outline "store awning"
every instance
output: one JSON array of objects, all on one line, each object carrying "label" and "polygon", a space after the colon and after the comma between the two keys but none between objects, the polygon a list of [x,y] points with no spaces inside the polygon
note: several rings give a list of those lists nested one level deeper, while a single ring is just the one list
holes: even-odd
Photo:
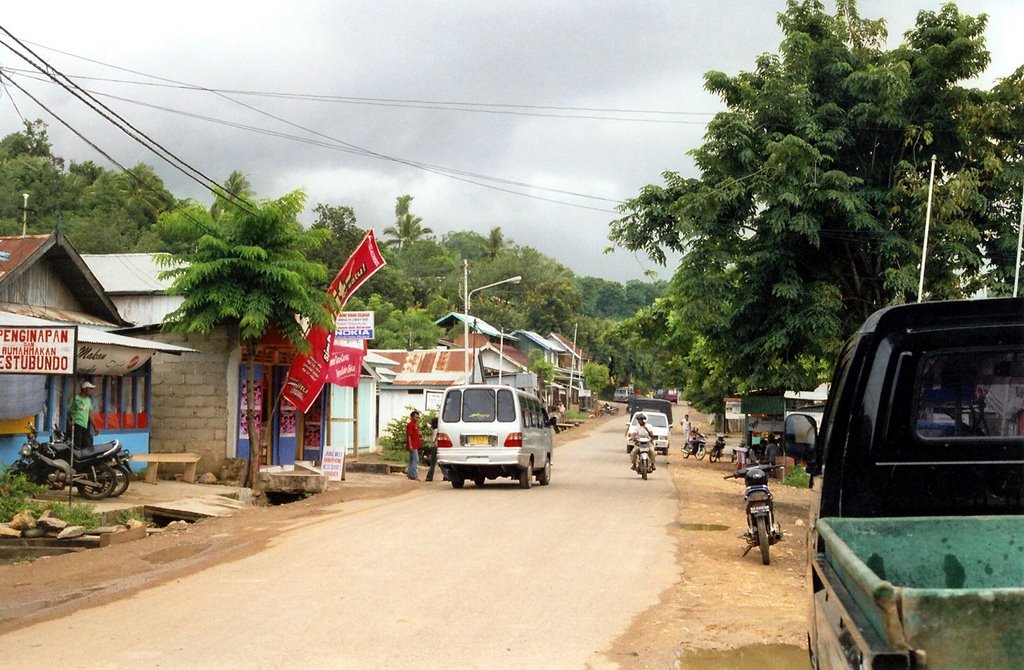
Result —
[{"label": "store awning", "polygon": [[43,319],[0,311],[0,327],[28,327],[77,325],[76,362],[75,374],[123,375],[141,367],[157,352],[178,355],[196,350],[171,344],[120,335],[84,325]]}]

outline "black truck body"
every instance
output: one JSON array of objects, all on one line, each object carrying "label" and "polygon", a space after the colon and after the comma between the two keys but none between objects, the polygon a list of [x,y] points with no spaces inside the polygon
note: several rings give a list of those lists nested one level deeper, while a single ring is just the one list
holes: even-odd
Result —
[{"label": "black truck body", "polygon": [[817,495],[812,510],[809,574],[813,601],[809,635],[811,658],[816,668],[1024,668],[1024,402],[1024,299],[988,299],[926,303],[893,307],[875,313],[848,342],[840,354],[819,432],[809,416],[788,417],[784,438],[787,444],[813,442],[816,459],[810,470]]}]

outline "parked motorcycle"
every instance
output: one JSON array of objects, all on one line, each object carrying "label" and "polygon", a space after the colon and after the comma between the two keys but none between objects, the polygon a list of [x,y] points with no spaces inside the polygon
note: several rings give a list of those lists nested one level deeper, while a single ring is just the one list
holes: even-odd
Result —
[{"label": "parked motorcycle", "polygon": [[718,462],[722,457],[725,446],[725,433],[717,433],[715,442],[708,453],[709,462]]},{"label": "parked motorcycle", "polygon": [[[106,465],[110,466],[114,473],[115,483],[108,497],[118,497],[124,494],[130,486],[130,482],[134,475],[130,467],[131,454],[128,450],[122,449],[118,440],[112,440],[107,442],[92,445],[92,449],[106,457]],[[59,455],[66,460],[69,456],[67,452],[67,447],[72,441],[62,432],[58,426],[54,425],[54,443],[61,446],[57,447]],[[76,461],[83,458],[77,450],[75,456]]]},{"label": "parked motorcycle", "polygon": [[96,445],[90,449],[75,452],[75,459],[71,460],[71,444],[61,441],[39,442],[34,427],[29,426],[27,443],[21,447],[19,459],[12,465],[11,472],[15,474],[25,474],[29,482],[55,490],[62,490],[69,486],[76,488],[83,499],[98,500],[109,496],[116,482],[116,476],[113,470],[107,463],[115,452],[120,450],[120,443],[116,440],[111,443]]},{"label": "parked motorcycle", "polygon": [[637,451],[633,469],[640,474],[643,480],[647,480],[649,475],[654,469],[654,453],[651,444],[651,438],[647,435],[638,435],[633,439],[636,446],[634,447]]},{"label": "parked motorcycle", "polygon": [[773,500],[768,484],[768,471],[783,467],[782,465],[751,465],[725,476],[724,479],[743,478],[745,486],[744,496],[748,529],[741,537],[749,544],[743,553],[744,557],[753,547],[759,547],[763,565],[770,565],[769,546],[783,540],[783,532],[775,522]]},{"label": "parked motorcycle", "polygon": [[602,408],[602,412],[605,414],[617,414],[618,410],[619,410],[618,406],[613,406],[608,403],[605,403]]},{"label": "parked motorcycle", "polygon": [[692,455],[698,460],[704,459],[706,451],[705,447],[706,443],[706,439],[704,435],[693,429],[690,434],[689,439],[684,443],[682,451],[684,459]]}]

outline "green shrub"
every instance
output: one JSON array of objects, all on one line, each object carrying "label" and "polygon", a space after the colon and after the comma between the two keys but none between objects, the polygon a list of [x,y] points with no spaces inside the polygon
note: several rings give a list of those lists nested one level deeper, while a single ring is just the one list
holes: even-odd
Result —
[{"label": "green shrub", "polygon": [[[379,443],[382,448],[381,456],[383,460],[404,463],[408,463],[408,456],[405,446],[405,427],[408,422],[408,416],[415,408],[407,407],[407,413],[390,421],[380,432]],[[427,446],[430,442],[432,431],[429,423],[438,414],[435,410],[421,411],[418,424],[423,446]]]},{"label": "green shrub", "polygon": [[130,520],[145,521],[144,516],[135,508],[124,510],[117,518],[117,523],[121,525],[126,525]]},{"label": "green shrub", "polygon": [[45,503],[31,499],[45,488],[29,482],[23,474],[13,475],[8,466],[4,466],[0,473],[0,521],[7,521],[21,511],[30,510],[37,519],[46,509],[51,510],[52,515],[72,525],[80,525],[88,529],[99,527],[101,518],[95,512],[95,507],[90,504],[67,504],[54,501]]},{"label": "green shrub", "polygon": [[808,488],[810,477],[803,466],[796,466],[786,474],[782,482],[785,485],[801,488]]},{"label": "green shrub", "polygon": [[9,466],[4,466],[0,472],[0,521],[8,521],[15,515],[25,509],[31,509],[30,499],[42,488],[29,482],[23,474],[12,474]]}]

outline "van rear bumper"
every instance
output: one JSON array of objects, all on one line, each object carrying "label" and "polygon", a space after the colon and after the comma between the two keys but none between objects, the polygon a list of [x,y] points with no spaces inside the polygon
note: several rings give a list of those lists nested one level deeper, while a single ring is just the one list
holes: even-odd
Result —
[{"label": "van rear bumper", "polygon": [[466,447],[438,448],[438,465],[455,466],[461,468],[488,468],[492,466],[513,466],[518,468],[527,467],[530,462],[530,454],[519,448],[482,449]]}]

